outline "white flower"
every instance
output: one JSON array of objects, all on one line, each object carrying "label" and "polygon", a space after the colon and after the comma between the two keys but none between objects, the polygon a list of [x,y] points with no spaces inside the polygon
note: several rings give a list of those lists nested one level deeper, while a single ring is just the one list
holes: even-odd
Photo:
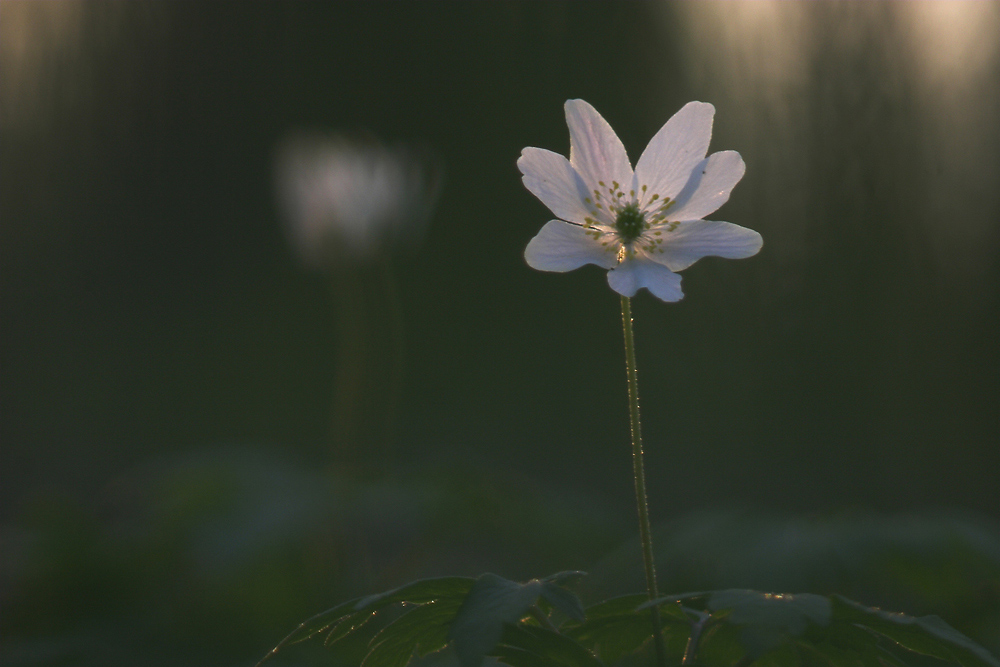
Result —
[{"label": "white flower", "polygon": [[757,232],[731,223],[702,220],[728,201],[730,192],[746,171],[744,162],[736,151],[721,151],[706,157],[715,109],[708,103],[689,102],[655,134],[633,169],[621,141],[600,114],[584,100],[567,100],[565,108],[570,135],[570,158],[540,148],[526,147],[518,161],[525,186],[560,219],[547,222],[525,249],[525,260],[535,270],[566,272],[591,263],[609,270],[607,278],[612,289],[629,298],[643,287],[665,302],[683,299],[679,272],[706,255],[735,259],[750,257],[760,250],[763,240]]},{"label": "white flower", "polygon": [[286,141],[279,151],[277,173],[279,194],[294,245],[306,263],[315,267],[338,263],[353,264],[366,261],[386,251],[393,244],[412,244],[413,239],[419,236],[436,196],[439,180],[436,169],[412,150],[405,148],[390,148],[372,143],[361,143],[333,136],[298,136]]}]

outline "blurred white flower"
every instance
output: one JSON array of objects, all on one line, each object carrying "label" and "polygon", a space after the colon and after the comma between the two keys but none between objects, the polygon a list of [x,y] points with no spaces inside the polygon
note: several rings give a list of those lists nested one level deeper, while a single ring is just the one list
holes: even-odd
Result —
[{"label": "blurred white flower", "polygon": [[280,202],[293,244],[305,263],[316,268],[332,265],[350,265],[371,260],[401,244],[413,244],[419,240],[437,194],[439,181],[438,169],[413,149],[353,141],[337,136],[304,135],[291,138],[280,147],[277,166],[277,182]]},{"label": "blurred white flower", "polygon": [[518,162],[525,186],[560,219],[547,222],[525,249],[526,262],[537,270],[565,272],[590,263],[609,269],[607,280],[612,289],[628,298],[644,287],[663,301],[677,301],[683,297],[679,272],[705,256],[744,258],[757,254],[763,243],[759,233],[730,223],[702,220],[728,200],[730,192],[743,175],[746,168],[738,152],[722,151],[706,157],[715,109],[711,104],[692,102],[684,106],[653,137],[633,170],[621,141],[610,126],[591,105],[582,100],[568,100],[565,107],[570,136],[570,158],[539,148],[525,147]]}]

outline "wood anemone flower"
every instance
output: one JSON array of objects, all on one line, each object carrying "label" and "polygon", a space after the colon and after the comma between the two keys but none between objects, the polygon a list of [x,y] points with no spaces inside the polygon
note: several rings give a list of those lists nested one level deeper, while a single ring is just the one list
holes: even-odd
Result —
[{"label": "wood anemone flower", "polygon": [[731,223],[703,220],[728,200],[731,190],[745,173],[745,163],[736,151],[721,151],[706,157],[715,109],[711,104],[690,101],[654,135],[633,170],[624,147],[612,128],[591,105],[582,100],[567,100],[565,108],[570,135],[570,158],[532,146],[524,149],[517,163],[526,187],[560,219],[547,222],[524,250],[528,266],[543,271],[566,272],[592,263],[608,270],[608,284],[618,293],[629,298],[643,287],[665,302],[683,299],[679,272],[706,255],[738,259],[755,255],[763,245],[760,233]]}]

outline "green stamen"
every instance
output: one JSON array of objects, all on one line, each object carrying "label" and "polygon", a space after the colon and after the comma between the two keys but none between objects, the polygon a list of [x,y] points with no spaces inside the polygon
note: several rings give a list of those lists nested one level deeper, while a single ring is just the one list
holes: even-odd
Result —
[{"label": "green stamen", "polygon": [[627,243],[639,238],[646,226],[644,213],[640,211],[637,204],[633,202],[621,208],[618,212],[614,225],[622,239]]}]

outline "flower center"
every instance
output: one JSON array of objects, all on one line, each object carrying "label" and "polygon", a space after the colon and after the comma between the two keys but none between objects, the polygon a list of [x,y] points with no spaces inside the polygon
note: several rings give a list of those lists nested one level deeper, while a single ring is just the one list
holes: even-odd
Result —
[{"label": "flower center", "polygon": [[627,204],[618,210],[614,225],[623,242],[629,243],[640,237],[646,226],[645,215],[639,208],[637,203],[633,202]]}]

